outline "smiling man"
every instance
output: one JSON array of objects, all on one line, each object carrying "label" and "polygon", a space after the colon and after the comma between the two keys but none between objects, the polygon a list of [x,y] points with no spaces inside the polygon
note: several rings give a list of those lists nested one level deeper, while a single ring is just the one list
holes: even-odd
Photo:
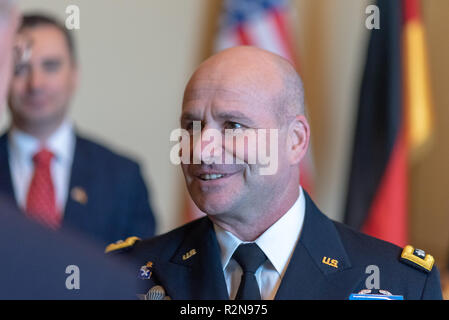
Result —
[{"label": "smiling man", "polygon": [[[174,299],[348,299],[352,293],[362,295],[380,293],[385,296],[409,299],[441,299],[438,272],[431,257],[409,247],[401,253],[401,249],[391,244],[363,235],[327,218],[319,210],[299,185],[299,165],[307,150],[310,137],[309,125],[304,113],[304,93],[301,79],[289,63],[277,55],[251,47],[236,47],[221,52],[202,63],[191,78],[185,90],[181,120],[181,128],[190,133],[190,158],[181,165],[188,188],[194,202],[208,215],[166,234],[128,246],[117,244],[107,248],[126,250],[139,262],[140,272],[148,298],[154,298],[156,292]],[[260,174],[264,164],[248,161],[255,150],[266,147],[277,154],[277,170],[271,174]],[[271,149],[272,144],[258,139],[256,145],[247,143],[241,153],[234,146],[244,144],[245,132],[252,130],[259,136],[261,130],[276,131],[276,149]],[[381,287],[372,286],[367,273],[374,265],[378,267]],[[222,132],[221,139],[208,139],[208,130]],[[225,134],[234,131],[234,143],[225,143]],[[192,132],[201,125],[201,141],[197,141],[199,135]],[[231,164],[223,161],[226,156],[232,156],[235,161]]]},{"label": "smiling man", "polygon": [[[18,213],[16,208],[7,196],[0,191],[0,255],[2,260],[0,270],[0,300],[29,299],[59,299],[135,299],[135,278],[128,265],[105,258],[101,253],[99,246],[80,239],[78,235],[70,234],[60,234],[27,219]],[[13,63],[20,59],[23,53],[21,44],[15,41],[15,34],[21,18],[16,0],[0,0],[0,101],[5,100]],[[78,275],[77,279],[78,289],[69,290],[70,277],[67,271],[69,266],[74,267],[74,263],[78,269]],[[3,105],[0,105],[0,118],[2,117]]]},{"label": "smiling man", "polygon": [[0,139],[0,193],[7,195],[30,217],[53,229],[71,228],[99,242],[103,245],[131,235],[142,237],[151,237],[155,231],[155,221],[148,197],[148,192],[137,163],[81,135],[68,115],[71,102],[76,90],[78,81],[78,64],[72,34],[59,22],[51,17],[38,14],[24,15],[17,34],[17,43],[22,49],[23,53],[14,66],[8,101],[12,120],[11,127]]},{"label": "smiling man", "polygon": [[[278,138],[277,145],[279,152],[277,159],[277,172],[272,175],[263,175],[259,173],[263,167],[260,163],[248,164],[249,153],[254,152],[258,146],[247,146],[244,153],[238,157],[233,144],[223,144],[224,150],[221,155],[232,154],[234,158],[240,158],[244,164],[204,165],[204,162],[213,162],[214,152],[204,152],[208,146],[208,142],[198,143],[196,148],[192,148],[193,158],[201,158],[203,164],[183,164],[183,170],[190,193],[198,207],[209,215],[210,219],[217,225],[223,227],[244,241],[253,241],[287,212],[298,199],[300,193],[299,184],[299,162],[305,154],[309,142],[310,130],[303,111],[303,93],[301,81],[294,70],[287,62],[253,48],[226,51],[202,64],[190,80],[185,91],[181,121],[181,128],[190,129],[192,121],[201,121],[204,133],[211,128],[220,131],[240,129],[241,133],[235,133],[236,146],[242,143],[245,131],[250,130],[276,130]],[[220,178],[211,179],[207,174],[219,174]]]}]

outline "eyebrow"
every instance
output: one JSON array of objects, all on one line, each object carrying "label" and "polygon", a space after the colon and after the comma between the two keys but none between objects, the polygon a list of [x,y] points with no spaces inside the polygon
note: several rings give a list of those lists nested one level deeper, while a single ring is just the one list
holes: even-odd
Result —
[{"label": "eyebrow", "polygon": [[235,110],[236,111],[232,111],[222,112],[217,115],[217,118],[226,120],[227,119],[233,120],[236,121],[240,121],[244,122],[249,125],[254,125],[254,124],[253,120],[248,117],[243,113],[239,111]]},{"label": "eyebrow", "polygon": [[[249,118],[243,113],[239,111],[235,110],[236,111],[229,111],[221,112],[218,114],[214,116],[217,118],[223,120],[241,121],[244,122],[249,125],[254,125],[254,124],[253,120]],[[200,117],[190,112],[186,112],[181,115],[180,122],[191,120],[201,120]]]},{"label": "eyebrow", "polygon": [[180,118],[180,120],[181,122],[191,120],[197,120],[200,118],[198,117],[194,114],[190,112],[185,112],[184,114],[183,112]]}]

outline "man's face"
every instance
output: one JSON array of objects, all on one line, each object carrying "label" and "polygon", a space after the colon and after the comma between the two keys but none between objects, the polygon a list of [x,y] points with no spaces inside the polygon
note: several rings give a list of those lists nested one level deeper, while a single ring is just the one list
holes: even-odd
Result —
[{"label": "man's face", "polygon": [[18,35],[19,41],[25,42],[30,54],[27,60],[20,62],[16,64],[10,88],[9,103],[14,121],[18,121],[27,126],[36,126],[52,124],[60,122],[66,115],[69,103],[75,89],[77,75],[76,68],[72,61],[66,41],[62,32],[53,26],[43,25],[32,28],[25,29]]},{"label": "man's face", "polygon": [[[272,197],[275,191],[288,177],[288,165],[282,152],[285,148],[282,142],[285,137],[283,130],[277,130],[279,135],[277,140],[279,153],[276,158],[277,163],[277,171],[271,175],[261,175],[260,170],[263,165],[248,161],[250,154],[256,153],[257,145],[246,146],[243,152],[237,152],[235,146],[243,143],[244,135],[248,130],[269,129],[279,129],[279,120],[272,108],[273,100],[270,88],[261,89],[258,84],[254,84],[245,77],[218,74],[212,75],[206,71],[193,79],[189,84],[185,93],[180,127],[187,130],[192,134],[193,121],[200,121],[203,138],[203,142],[191,146],[191,159],[194,157],[211,160],[221,160],[221,164],[182,164],[182,168],[190,194],[199,208],[210,215],[217,215],[228,212],[244,212],[251,208],[257,207]],[[219,130],[224,136],[225,130],[241,129],[241,133],[237,133],[235,139],[235,145],[225,143],[223,138],[222,143],[211,142],[208,138],[204,139],[204,134],[211,129]],[[234,164],[223,164],[225,155],[231,155],[234,159]],[[238,157],[242,164],[235,164]]]}]

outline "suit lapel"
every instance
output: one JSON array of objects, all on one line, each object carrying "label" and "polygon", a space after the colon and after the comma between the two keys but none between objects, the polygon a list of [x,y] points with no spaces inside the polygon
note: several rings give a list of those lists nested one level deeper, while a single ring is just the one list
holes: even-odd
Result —
[{"label": "suit lapel", "polygon": [[88,198],[91,193],[90,186],[93,184],[88,182],[92,180],[93,175],[90,171],[89,158],[88,152],[85,148],[83,140],[80,137],[76,136],[74,155],[71,171],[67,201],[65,208],[63,226],[72,225],[81,226],[85,225],[84,221],[88,221],[89,212],[86,209]]},{"label": "suit lapel", "polygon": [[[82,220],[84,216],[89,215],[86,211],[85,204],[75,199],[72,192],[74,188],[79,188],[89,195],[88,185],[89,177],[92,174],[89,172],[88,155],[83,145],[83,141],[77,135],[75,145],[74,159],[73,160],[67,202],[65,208],[63,226],[69,220],[71,225],[73,222]],[[16,203],[12,181],[11,172],[9,164],[8,137],[7,133],[6,133],[0,137],[0,194],[12,203]],[[83,225],[80,223],[75,223],[78,225]]]},{"label": "suit lapel", "polygon": [[306,211],[304,223],[299,241],[295,249],[275,298],[276,299],[347,299],[363,278],[364,272],[358,268],[353,267],[341,241],[339,235],[333,222],[321,213],[311,200],[306,193]]},{"label": "suit lapel", "polygon": [[159,280],[173,291],[168,293],[173,299],[217,299],[222,300],[229,299],[228,295],[220,258],[220,251],[213,227],[211,221],[206,217],[201,219],[195,227],[185,233],[184,239],[174,255],[162,271],[159,271]]},{"label": "suit lapel", "polygon": [[14,193],[10,168],[9,163],[8,138],[7,132],[0,137],[0,194],[11,203],[16,203]]}]

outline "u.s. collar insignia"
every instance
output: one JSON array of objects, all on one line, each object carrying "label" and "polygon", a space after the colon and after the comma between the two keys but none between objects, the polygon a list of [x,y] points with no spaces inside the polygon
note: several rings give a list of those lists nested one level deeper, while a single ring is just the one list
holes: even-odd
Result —
[{"label": "u.s. collar insignia", "polygon": [[324,256],[322,260],[322,263],[326,264],[335,268],[338,268],[338,260],[329,258],[325,256]]},{"label": "u.s. collar insignia", "polygon": [[146,280],[150,279],[152,274],[153,262],[149,261],[139,269],[139,278]]},{"label": "u.s. collar insignia", "polygon": [[434,259],[431,255],[427,254],[421,249],[415,249],[412,245],[407,245],[403,250],[401,256],[401,261],[424,272],[430,272],[432,269],[434,263]]},{"label": "u.s. collar insignia", "polygon": [[191,249],[191,250],[183,255],[182,258],[184,261],[190,258],[197,253],[196,249]]}]

